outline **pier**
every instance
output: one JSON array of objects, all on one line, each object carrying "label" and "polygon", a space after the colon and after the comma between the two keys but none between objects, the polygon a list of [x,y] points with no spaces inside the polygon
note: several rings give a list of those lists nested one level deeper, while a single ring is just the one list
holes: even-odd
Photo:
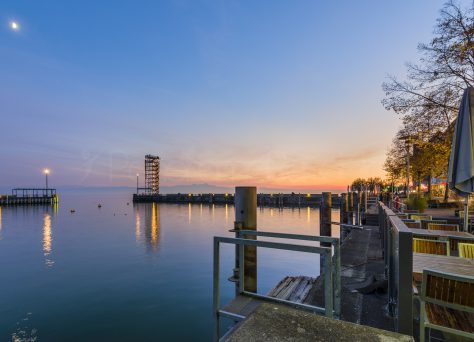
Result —
[{"label": "pier", "polygon": [[[184,194],[159,194],[137,193],[133,195],[133,203],[140,203],[152,202],[161,203],[182,203],[215,204],[234,204],[234,194],[229,193],[219,194],[190,194],[192,193]],[[257,206],[262,207],[319,207],[322,199],[322,194],[284,193],[259,193],[257,196]],[[339,207],[341,202],[341,196],[337,194],[332,194],[332,205],[335,207]]]},{"label": "pier", "polygon": [[[243,231],[234,239],[214,238],[223,243],[248,244],[264,247],[318,253],[322,259],[320,275],[315,277],[295,275],[287,276],[267,294],[263,295],[243,290],[239,282],[243,281],[243,271],[238,268],[237,273],[241,274],[237,282],[238,292],[235,299],[220,310],[216,293],[214,310],[217,323],[220,316],[233,319],[236,323],[230,330],[221,335],[217,329],[214,340],[231,342],[250,341],[355,341],[404,341],[425,340],[425,329],[430,328],[429,334],[434,338],[451,340],[452,334],[472,338],[473,329],[461,315],[472,307],[472,294],[461,289],[474,285],[474,260],[461,256],[460,245],[474,242],[474,236],[467,232],[409,228],[403,219],[410,215],[413,221],[419,213],[401,212],[392,209],[390,201],[380,202],[373,196],[366,199],[369,205],[364,214],[365,225],[358,225],[344,212],[348,206],[342,206],[340,237],[298,235],[253,231]],[[430,300],[425,293],[430,293],[428,274],[441,279],[444,293],[455,293],[451,297],[443,296],[435,300],[437,304],[459,311],[438,311],[436,324],[429,323],[424,305]],[[311,245],[281,243],[247,239],[250,234],[261,237],[281,238],[321,242],[319,249],[311,249]],[[446,246],[447,253],[424,254],[416,249],[414,242],[419,239]],[[430,222],[446,222],[446,217],[430,216]],[[330,205],[329,196],[325,195],[321,207]],[[449,304],[452,300],[461,302],[464,306]],[[460,223],[461,218],[449,217],[453,222]],[[346,199],[349,194],[344,194],[341,198]],[[320,220],[332,220],[330,216]],[[327,245],[326,241],[332,243],[332,247]],[[215,283],[215,292],[219,286]]]},{"label": "pier", "polygon": [[58,201],[58,195],[55,188],[13,188],[11,195],[0,195],[0,206],[10,206],[33,205],[55,205]]},{"label": "pier", "polygon": [[[411,281],[404,285],[389,283],[394,280],[387,275],[386,260],[387,256],[383,242],[384,236],[379,209],[384,205],[377,201],[375,196],[365,195],[369,204],[368,208],[362,205],[365,225],[359,225],[354,214],[354,207],[359,207],[360,196],[356,196],[355,204],[345,200],[351,195],[345,194],[336,198],[343,198],[344,208],[341,212],[340,236],[331,236],[331,232],[324,230],[320,236],[298,235],[246,230],[239,229],[238,223],[233,231],[237,234],[235,239],[214,237],[214,298],[215,330],[214,341],[272,341],[276,339],[284,341],[325,341],[334,339],[342,341],[362,340],[379,341],[413,341],[412,310],[403,317],[390,305],[387,311],[387,304],[395,301],[386,287],[400,286],[400,291],[406,285],[411,289]],[[256,263],[245,262],[244,245],[291,250],[301,252],[319,254],[321,267],[319,275],[310,276],[292,275],[285,277],[266,295],[245,288],[247,267],[256,267]],[[219,300],[219,260],[219,246],[223,243],[236,244],[236,266],[233,279],[236,284],[236,298],[221,308]],[[331,219],[332,197],[331,193],[319,196],[324,213],[320,215],[320,227],[328,223],[336,224]],[[236,322],[235,326],[223,334],[219,330],[219,317],[231,318]],[[300,240],[299,244],[266,241],[266,238],[292,240]],[[320,242],[319,248],[308,243],[312,241]],[[411,291],[407,296],[411,297]]]}]

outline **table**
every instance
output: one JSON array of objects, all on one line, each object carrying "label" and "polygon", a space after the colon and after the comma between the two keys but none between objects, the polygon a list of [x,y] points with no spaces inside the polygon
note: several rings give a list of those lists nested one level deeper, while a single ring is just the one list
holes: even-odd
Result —
[{"label": "table", "polygon": [[422,229],[412,228],[408,228],[413,234],[417,235],[434,236],[443,238],[447,238],[451,237],[465,239],[472,239],[474,243],[474,235],[467,232],[452,231],[434,230]]},{"label": "table", "polygon": [[418,282],[422,282],[422,277],[423,269],[430,269],[442,272],[470,276],[474,277],[474,259],[462,258],[450,256],[417,253],[413,253],[413,278]]}]

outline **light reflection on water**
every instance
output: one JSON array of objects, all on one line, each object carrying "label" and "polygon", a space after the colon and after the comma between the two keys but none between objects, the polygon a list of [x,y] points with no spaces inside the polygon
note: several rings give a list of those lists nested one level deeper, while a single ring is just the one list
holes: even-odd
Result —
[{"label": "light reflection on water", "polygon": [[[146,203],[127,206],[131,196],[126,193],[94,193],[62,194],[60,208],[42,207],[14,207],[0,208],[0,267],[4,281],[0,282],[0,341],[46,341],[85,340],[89,341],[120,340],[145,341],[155,339],[166,341],[210,341],[212,329],[212,236],[234,236],[227,231],[233,227],[234,207],[230,205],[220,206],[203,204],[189,205],[158,204]],[[315,275],[320,264],[315,256],[299,253],[261,249],[258,253],[259,292],[264,294],[286,275]],[[319,210],[310,208],[275,210],[261,207],[258,211],[258,226],[260,230],[306,234],[318,234]],[[233,246],[223,246],[221,264],[222,303],[230,300],[234,292],[233,284],[226,281],[233,268]],[[102,208],[98,209],[96,203],[102,203]],[[71,208],[77,209],[75,213],[70,213]]]},{"label": "light reflection on water", "polygon": [[54,263],[55,262],[50,259],[51,250],[52,252],[52,233],[51,220],[51,216],[49,213],[45,213],[44,215],[43,232],[43,249],[45,260],[45,262],[46,266],[51,267]]}]

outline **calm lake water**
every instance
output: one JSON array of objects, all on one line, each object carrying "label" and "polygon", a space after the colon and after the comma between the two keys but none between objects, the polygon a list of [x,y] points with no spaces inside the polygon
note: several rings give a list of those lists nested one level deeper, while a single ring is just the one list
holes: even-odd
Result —
[{"label": "calm lake water", "polygon": [[[232,228],[234,219],[234,206],[151,204],[132,205],[130,193],[105,191],[101,192],[69,192],[61,194],[59,207],[0,207],[0,341],[182,341],[210,341],[212,334],[212,236],[234,236],[227,230]],[[259,293],[266,293],[286,275],[303,275],[314,276],[319,273],[319,260],[316,255],[265,249],[258,249]],[[307,234],[318,234],[319,210],[306,208],[281,210],[267,208],[258,210],[258,230]],[[230,301],[234,292],[233,284],[225,280],[232,274],[234,246],[223,246],[221,262],[221,290],[223,303]],[[338,211],[333,211],[333,219],[338,220]]]}]

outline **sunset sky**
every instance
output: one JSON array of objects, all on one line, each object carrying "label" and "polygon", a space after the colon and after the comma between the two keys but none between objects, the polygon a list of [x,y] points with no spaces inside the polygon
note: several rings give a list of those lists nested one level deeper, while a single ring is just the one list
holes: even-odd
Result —
[{"label": "sunset sky", "polygon": [[362,1],[199,1],[195,0],[155,1],[51,1],[1,0],[0,5],[0,111],[1,120],[0,187],[42,185],[44,167],[51,168],[52,186],[135,186],[137,172],[142,174],[144,154],[151,153],[161,156],[161,185],[207,183],[222,186],[248,185],[286,189],[341,189],[357,177],[384,176],[382,167],[386,151],[400,123],[395,114],[385,111],[380,102],[384,96],[380,86],[388,73],[402,77],[405,73],[404,62],[418,60],[417,43],[430,41],[434,24],[444,0]]}]

